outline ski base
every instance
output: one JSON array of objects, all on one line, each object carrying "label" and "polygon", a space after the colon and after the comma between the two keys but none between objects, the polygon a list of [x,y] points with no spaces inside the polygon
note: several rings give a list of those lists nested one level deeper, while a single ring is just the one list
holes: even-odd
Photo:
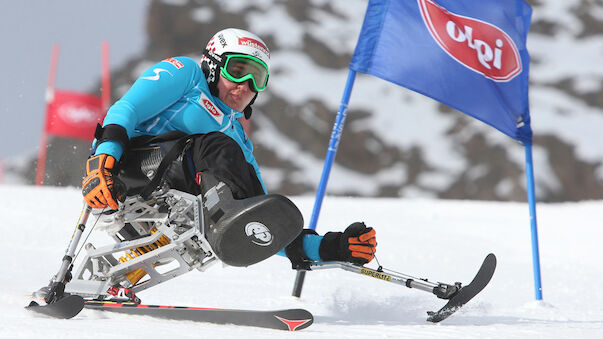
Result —
[{"label": "ski base", "polygon": [[185,320],[199,322],[204,322],[218,324],[228,324],[276,329],[280,330],[297,331],[309,327],[313,322],[313,315],[305,309],[290,309],[271,311],[247,310],[205,308],[178,306],[148,305],[125,302],[85,301],[84,307],[92,309],[129,314],[134,315],[140,315],[172,320]]},{"label": "ski base", "polygon": [[30,311],[47,316],[55,318],[64,319],[69,319],[73,317],[79,313],[84,307],[84,300],[82,297],[75,295],[69,295],[49,304],[44,305],[40,305],[34,301],[33,301],[25,308]]},{"label": "ski base", "polygon": [[497,262],[495,254],[490,253],[485,258],[479,270],[473,280],[467,285],[463,287],[449,299],[448,303],[437,312],[428,312],[428,321],[436,323],[441,321],[447,318],[454,313],[474,297],[481,292],[490,281],[495,271]]}]

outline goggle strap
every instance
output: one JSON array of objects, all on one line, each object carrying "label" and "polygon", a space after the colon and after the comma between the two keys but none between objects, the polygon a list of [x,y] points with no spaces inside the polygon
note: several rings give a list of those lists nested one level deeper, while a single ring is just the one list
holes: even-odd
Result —
[{"label": "goggle strap", "polygon": [[[224,62],[221,61],[217,58],[216,58],[215,54],[211,53],[210,54],[207,50],[203,52],[203,56],[204,56],[208,58],[215,63],[220,67],[224,65],[225,65],[226,60],[224,60]],[[222,58],[224,57],[219,57]]]}]

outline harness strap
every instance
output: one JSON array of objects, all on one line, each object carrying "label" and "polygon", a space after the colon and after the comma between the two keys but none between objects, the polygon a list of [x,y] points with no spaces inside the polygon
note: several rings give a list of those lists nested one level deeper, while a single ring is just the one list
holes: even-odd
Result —
[{"label": "harness strap", "polygon": [[195,136],[200,134],[193,134],[189,135],[180,131],[172,131],[156,136],[147,135],[134,138],[131,142],[131,146],[138,147],[155,143],[177,140],[170,150],[166,153],[158,167],[154,176],[151,180],[142,190],[139,194],[145,199],[149,199],[151,194],[159,185],[166,171],[173,162],[183,151],[189,141]]}]

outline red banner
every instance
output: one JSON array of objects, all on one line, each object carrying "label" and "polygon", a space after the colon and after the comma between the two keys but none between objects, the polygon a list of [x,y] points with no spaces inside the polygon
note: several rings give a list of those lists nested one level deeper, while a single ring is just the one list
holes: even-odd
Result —
[{"label": "red banner", "polygon": [[94,133],[97,123],[102,123],[105,115],[101,99],[94,95],[86,94],[70,91],[55,91],[53,100],[48,104],[45,131],[49,134],[62,137],[80,139],[90,141],[94,140]]}]

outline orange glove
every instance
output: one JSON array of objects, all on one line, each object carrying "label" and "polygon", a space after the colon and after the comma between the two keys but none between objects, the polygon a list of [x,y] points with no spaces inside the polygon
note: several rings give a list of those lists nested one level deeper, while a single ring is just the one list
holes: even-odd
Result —
[{"label": "orange glove", "polygon": [[87,204],[94,208],[104,208],[108,206],[114,210],[118,209],[118,205],[117,201],[121,199],[122,195],[115,188],[115,182],[112,171],[114,170],[116,164],[116,160],[113,156],[105,154],[101,154],[92,157],[87,160],[86,167],[87,174],[82,183],[82,193]]},{"label": "orange glove", "polygon": [[376,250],[377,243],[375,230],[361,222],[355,222],[346,228],[345,232],[329,232],[324,235],[319,248],[319,255],[323,261],[344,261],[352,263],[356,265],[362,265],[371,261],[374,257]]},{"label": "orange glove", "polygon": [[374,258],[377,244],[376,239],[376,231],[370,227],[368,228],[362,223],[354,223],[347,228],[343,234],[342,241],[347,240],[347,247],[349,250],[351,257],[349,261],[358,264],[364,264],[369,262]]}]

